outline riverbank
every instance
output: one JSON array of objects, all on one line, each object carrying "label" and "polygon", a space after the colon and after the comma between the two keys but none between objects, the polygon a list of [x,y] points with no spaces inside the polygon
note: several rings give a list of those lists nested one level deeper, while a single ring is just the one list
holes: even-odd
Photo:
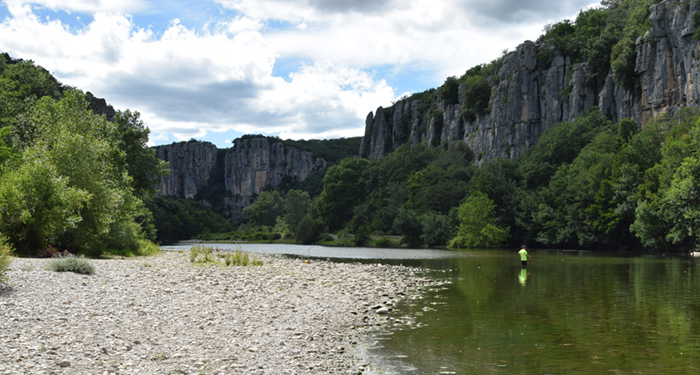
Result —
[{"label": "riverbank", "polygon": [[226,267],[191,264],[187,253],[167,251],[152,257],[123,259],[91,260],[97,271],[91,276],[46,271],[45,266],[50,259],[14,259],[9,274],[9,283],[0,289],[0,374],[336,374],[361,372],[363,363],[354,354],[364,327],[379,325],[389,319],[397,302],[426,281],[412,269],[403,267],[310,261],[255,254],[264,265],[253,267]]}]

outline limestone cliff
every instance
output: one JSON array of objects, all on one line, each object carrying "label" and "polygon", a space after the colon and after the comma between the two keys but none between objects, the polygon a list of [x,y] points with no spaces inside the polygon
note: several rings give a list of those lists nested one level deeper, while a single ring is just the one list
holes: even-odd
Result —
[{"label": "limestone cliff", "polygon": [[215,145],[205,142],[190,141],[188,142],[182,142],[156,148],[156,155],[159,159],[167,161],[170,166],[170,176],[161,178],[160,186],[158,187],[159,195],[165,195],[191,199],[204,187],[208,184],[211,171],[215,167],[217,159],[217,149]]},{"label": "limestone cliff", "polygon": [[325,168],[327,162],[323,159],[314,157],[312,153],[285,146],[282,142],[263,137],[255,138],[237,139],[233,148],[225,155],[225,186],[231,197],[227,202],[231,209],[230,216],[233,221],[240,221],[242,217],[242,209],[254,201],[255,197],[266,187],[276,188],[286,179],[302,181],[315,172]]},{"label": "limestone cliff", "polygon": [[[156,156],[170,163],[171,176],[160,179],[159,194],[192,199],[201,199],[213,206],[212,208],[234,222],[242,220],[242,209],[253,203],[260,192],[268,186],[274,188],[286,181],[303,181],[310,175],[326,167],[326,160],[316,157],[311,153],[284,146],[283,142],[263,137],[244,137],[234,141],[234,147],[221,152],[213,144],[206,142],[191,141],[156,147]],[[225,192],[223,197],[211,192]],[[223,157],[223,163],[217,159]]]},{"label": "limestone cliff", "polygon": [[490,79],[491,93],[487,112],[466,120],[462,113],[464,83],[459,88],[459,103],[449,103],[438,96],[431,104],[412,98],[400,100],[389,108],[380,108],[368,115],[360,156],[371,159],[382,157],[404,143],[438,145],[463,140],[471,147],[481,162],[495,158],[508,158],[517,156],[537,141],[544,130],[560,122],[570,120],[596,105],[603,114],[614,121],[624,118],[632,118],[641,126],[658,114],[675,112],[687,106],[694,107],[699,105],[700,91],[700,50],[696,41],[691,38],[696,30],[691,16],[700,8],[699,2],[683,2],[679,0],[667,0],[651,7],[651,30],[636,41],[635,88],[630,90],[616,85],[611,72],[597,72],[587,63],[574,63],[566,56],[555,56],[546,66],[538,57],[542,51],[552,47],[527,41],[503,58],[494,77]]}]

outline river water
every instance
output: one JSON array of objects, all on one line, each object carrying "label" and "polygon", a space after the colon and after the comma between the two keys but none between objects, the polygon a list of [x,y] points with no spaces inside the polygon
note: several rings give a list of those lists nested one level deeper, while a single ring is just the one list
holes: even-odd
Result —
[{"label": "river water", "polygon": [[398,322],[371,334],[363,355],[370,365],[365,374],[683,374],[700,373],[700,258],[641,256],[610,256],[585,252],[529,251],[532,256],[527,269],[521,269],[518,253],[513,250],[473,250],[467,251],[336,248],[308,246],[240,244],[212,246],[236,248],[252,253],[274,253],[298,256],[419,266],[427,269],[428,276],[446,281],[445,285],[425,291],[421,298],[402,302],[392,314],[391,321]]}]

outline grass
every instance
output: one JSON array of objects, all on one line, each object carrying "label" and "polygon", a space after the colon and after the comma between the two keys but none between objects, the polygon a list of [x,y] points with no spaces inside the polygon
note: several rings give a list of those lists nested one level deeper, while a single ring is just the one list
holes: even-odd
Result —
[{"label": "grass", "polygon": [[60,257],[53,260],[47,264],[47,269],[51,271],[60,272],[72,272],[80,274],[92,274],[95,272],[95,268],[93,264],[87,259],[81,256],[79,257],[68,255],[70,256]]},{"label": "grass", "polygon": [[190,250],[190,259],[191,263],[204,264],[217,264],[227,266],[247,266],[251,265],[256,266],[263,265],[262,261],[250,257],[249,253],[242,252],[237,248],[234,252],[228,251],[223,251],[217,248],[207,246],[201,245],[194,245]]},{"label": "grass", "polygon": [[1,284],[7,281],[7,272],[9,269],[10,264],[12,260],[11,255],[12,257],[12,249],[11,245],[7,243],[6,239],[4,237],[0,237],[0,284]]},{"label": "grass", "polygon": [[113,257],[115,256],[128,257],[151,256],[159,254],[161,251],[158,245],[150,241],[143,239],[138,239],[138,249],[135,250],[125,249],[118,250],[110,249],[104,251],[103,255],[107,257]]}]

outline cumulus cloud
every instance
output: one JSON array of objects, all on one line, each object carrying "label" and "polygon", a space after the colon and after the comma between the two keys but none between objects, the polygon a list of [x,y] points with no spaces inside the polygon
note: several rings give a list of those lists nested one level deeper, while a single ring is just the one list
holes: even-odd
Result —
[{"label": "cumulus cloud", "polygon": [[[163,29],[149,23],[139,25],[136,21],[167,5],[156,0],[129,0],[121,2],[102,0],[5,0],[7,14],[0,24],[0,46],[14,57],[33,60],[55,74],[59,80],[102,97],[119,109],[137,110],[152,131],[151,142],[203,137],[214,132],[231,134],[260,133],[274,134],[284,138],[321,138],[362,135],[366,113],[397,99],[397,84],[376,72],[388,72],[396,77],[414,71],[432,77],[422,90],[437,86],[449,75],[460,75],[469,67],[495,59],[504,48],[513,48],[525,39],[538,36],[544,23],[559,20],[562,13],[572,17],[579,8],[589,5],[587,0],[533,1],[494,0],[487,2],[472,0],[428,0],[379,2],[364,0],[214,0],[223,7],[205,13],[203,4],[197,3],[197,17],[208,13],[208,17],[193,27],[191,17],[184,22],[174,15]],[[70,26],[58,17],[38,17],[40,9],[66,13],[89,13],[90,22],[81,26]]]}]

